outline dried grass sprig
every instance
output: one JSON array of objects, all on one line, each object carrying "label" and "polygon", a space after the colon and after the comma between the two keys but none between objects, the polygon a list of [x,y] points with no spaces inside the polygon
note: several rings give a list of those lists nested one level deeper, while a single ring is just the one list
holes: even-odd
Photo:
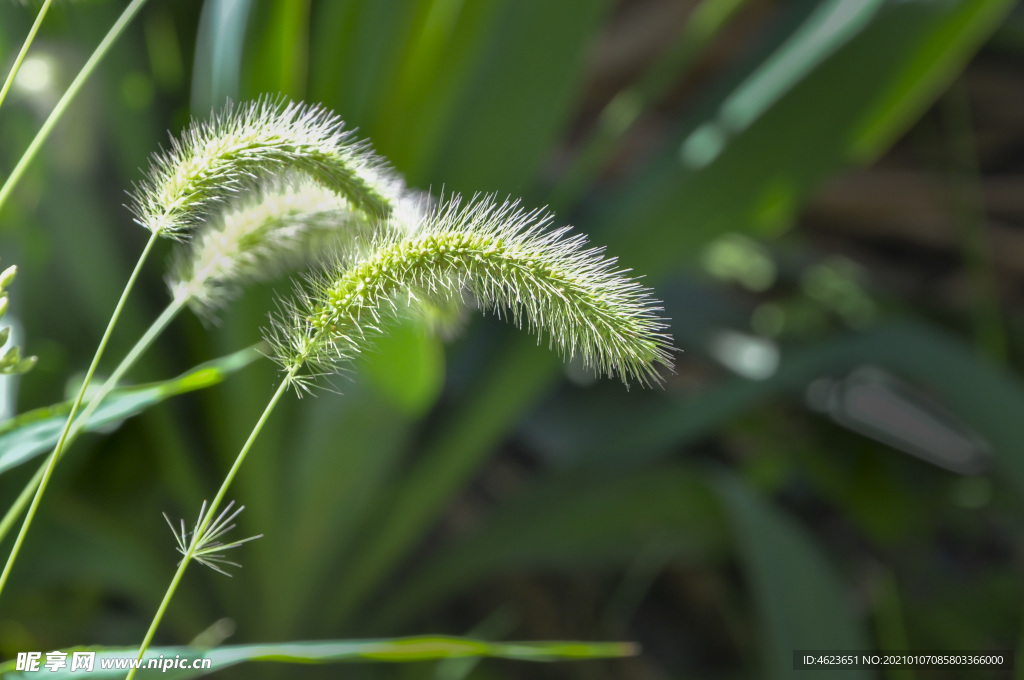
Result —
[{"label": "dried grass sprig", "polygon": [[370,150],[367,143],[356,140],[340,118],[321,107],[290,102],[282,98],[263,98],[254,102],[228,105],[208,121],[194,123],[178,139],[172,139],[170,149],[155,155],[146,179],[134,188],[132,205],[137,222],[155,234],[179,238],[204,218],[216,203],[236,192],[255,177],[265,173],[291,169],[300,171],[348,200],[355,209],[381,219],[388,216],[401,189],[383,160]]},{"label": "dried grass sprig", "polygon": [[343,258],[286,307],[266,333],[276,360],[299,387],[307,387],[311,377],[336,372],[365,349],[389,321],[404,314],[420,300],[453,299],[467,293],[478,305],[538,334],[569,358],[578,356],[600,373],[646,384],[658,381],[657,365],[670,365],[670,339],[651,293],[596,248],[587,248],[583,235],[570,235],[568,227],[552,229],[550,213],[523,210],[517,202],[498,202],[492,197],[477,197],[465,203],[456,195],[428,214],[414,233],[403,236],[381,234],[374,252],[366,257]]}]

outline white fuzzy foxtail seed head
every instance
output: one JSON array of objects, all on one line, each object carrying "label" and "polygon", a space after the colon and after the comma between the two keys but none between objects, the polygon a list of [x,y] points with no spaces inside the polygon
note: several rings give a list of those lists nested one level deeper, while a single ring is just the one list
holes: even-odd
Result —
[{"label": "white fuzzy foxtail seed head", "polygon": [[[240,286],[249,281],[268,280],[282,271],[314,256],[341,248],[350,250],[360,244],[370,244],[379,223],[399,229],[404,224],[395,219],[381,221],[353,208],[349,202],[302,174],[290,173],[264,181],[255,191],[242,193],[223,207],[196,235],[188,244],[179,247],[168,282],[173,296],[190,304],[195,311],[208,318],[232,299]],[[394,213],[411,214],[417,209],[415,199],[408,199],[414,201],[414,206],[397,208]],[[407,199],[403,197],[397,202],[403,205]]]},{"label": "white fuzzy foxtail seed head", "polygon": [[401,190],[401,185],[379,157],[372,153],[365,142],[356,141],[338,117],[321,107],[289,102],[282,98],[264,98],[254,102],[228,105],[208,122],[192,124],[179,139],[172,140],[170,149],[154,156],[147,178],[134,188],[132,206],[138,223],[155,233],[171,237],[180,237],[204,218],[215,204],[237,191],[256,176],[289,169],[300,171],[349,202],[354,209],[381,219],[389,215]]},{"label": "white fuzzy foxtail seed head", "polygon": [[415,232],[403,236],[380,234],[375,248],[368,256],[344,258],[297,297],[266,333],[276,359],[301,388],[315,375],[336,372],[366,348],[387,323],[415,308],[419,301],[459,300],[466,292],[478,305],[548,338],[549,346],[556,347],[567,357],[579,356],[602,374],[649,383],[658,381],[657,364],[670,365],[671,340],[650,291],[631,278],[599,249],[587,248],[583,235],[570,235],[567,228],[550,229],[551,216],[541,211],[525,211],[516,203],[499,203],[491,197],[477,197],[465,203],[455,195],[430,212]]}]

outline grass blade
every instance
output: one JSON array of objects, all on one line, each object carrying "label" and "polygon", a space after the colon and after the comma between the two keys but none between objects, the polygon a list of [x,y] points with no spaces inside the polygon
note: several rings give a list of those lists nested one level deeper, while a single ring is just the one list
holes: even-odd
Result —
[{"label": "grass blade", "polygon": [[[152,648],[146,655],[146,660],[162,658],[168,662],[180,657],[192,660],[209,658],[212,667],[206,670],[176,669],[164,671],[161,676],[177,680],[198,677],[246,662],[266,662],[316,664],[347,662],[413,662],[441,659],[486,657],[535,662],[614,658],[636,655],[639,649],[630,643],[544,642],[518,642],[496,643],[453,637],[436,636],[371,640],[298,642],[228,646],[205,650],[187,647]],[[84,674],[95,679],[124,677],[126,665],[116,669],[100,669],[104,661],[134,659],[135,648],[113,648],[89,647],[70,650],[96,652],[95,671]],[[21,672],[14,672],[15,660],[0,665],[0,678],[11,680],[22,677]],[[83,674],[62,669],[46,674],[50,678],[79,677]]]},{"label": "grass blade", "polygon": [[[729,230],[775,233],[788,227],[807,196],[825,179],[849,165],[873,161],[951,81],[1012,4],[1006,0],[959,0],[948,3],[914,2],[837,2],[809,3],[806,16],[738,78],[738,82],[707,102],[663,154],[619,191],[598,202],[592,210],[598,222],[613,231],[604,239],[623,261],[646,272],[665,273],[714,236]],[[651,243],[667,244],[661,248],[650,248]]]},{"label": "grass blade", "polygon": [[[850,592],[816,545],[795,522],[761,498],[740,478],[724,471],[714,478],[721,499],[732,521],[737,547],[761,617],[764,645],[765,678],[789,678],[793,676],[793,651],[800,649],[833,650],[870,650],[869,639],[862,621],[853,611]],[[869,671],[831,669],[829,676],[838,680],[873,677]]]},{"label": "grass blade", "polygon": [[[248,365],[261,356],[253,347],[203,364],[173,379],[115,390],[96,410],[85,426],[87,431],[109,428],[174,396],[212,386],[221,382],[229,375]],[[58,439],[72,405],[70,401],[27,412],[0,424],[0,474],[53,449]]]}]

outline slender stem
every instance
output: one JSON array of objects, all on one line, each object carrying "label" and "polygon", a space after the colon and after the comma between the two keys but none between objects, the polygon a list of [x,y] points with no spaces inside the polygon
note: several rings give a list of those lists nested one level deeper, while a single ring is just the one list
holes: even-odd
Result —
[{"label": "slender stem", "polygon": [[[67,437],[60,455],[74,442],[78,435],[87,425],[90,418],[103,401],[118,384],[123,376],[176,316],[187,302],[188,298],[176,297],[164,310],[104,382],[75,421]],[[45,460],[4,516],[0,523],[0,543],[4,540],[17,519],[24,512],[46,471],[49,461]]]},{"label": "slender stem", "polygon": [[0,189],[0,208],[1,210],[13,189],[64,112],[122,32],[146,2],[146,0],[133,0],[111,28],[61,98]]},{"label": "slender stem", "polygon": [[[147,648],[151,642],[169,604],[186,569],[201,541],[220,504],[224,499],[228,489],[260,432],[279,401],[291,383],[294,376],[294,371],[287,373],[257,422],[224,479],[220,488],[193,535],[186,553],[180,562],[171,582],[140,646],[137,659],[141,661]],[[125,680],[130,680],[135,676],[136,668],[131,668]]]},{"label": "slender stem", "polygon": [[0,91],[0,106],[2,106],[4,100],[20,68],[29,48],[34,41],[36,34],[44,19],[51,4],[52,0],[45,0],[28,34]]},{"label": "slender stem", "polygon": [[65,444],[79,408],[121,312],[139,274],[159,235],[159,232],[153,232],[141,254],[110,319],[68,416],[57,444],[47,461],[46,467],[20,530],[0,578],[0,594],[3,589],[50,478]]}]

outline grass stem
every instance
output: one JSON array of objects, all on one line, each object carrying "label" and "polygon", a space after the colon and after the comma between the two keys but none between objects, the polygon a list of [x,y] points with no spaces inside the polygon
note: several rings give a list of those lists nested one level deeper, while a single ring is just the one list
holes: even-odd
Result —
[{"label": "grass stem", "polygon": [[[147,0],[133,0],[121,15],[92,54],[61,98],[0,189],[0,211],[14,188],[65,111],[114,43]],[[0,589],[2,589],[2,580],[0,580]]]},{"label": "grass stem", "polygon": [[21,528],[10,553],[0,578],[0,593],[1,595],[10,573],[57,462],[66,443],[73,423],[84,398],[87,389],[104,352],[109,339],[138,276],[159,235],[155,231],[146,244],[124,289],[97,348],[84,380],[75,399],[57,444],[47,461],[46,466]]},{"label": "grass stem", "polygon": [[[125,373],[132,368],[138,359],[187,303],[189,299],[180,297],[173,300],[140,338],[96,392],[80,415],[76,418],[67,436],[60,454],[70,446],[85,427],[93,414],[113,389],[117,387]],[[4,540],[16,521],[21,516],[39,485],[49,466],[49,460],[45,460],[0,521],[0,543]]]},{"label": "grass stem", "polygon": [[[141,661],[160,623],[189,563],[193,558],[202,541],[204,535],[213,519],[220,504],[224,499],[228,489],[256,439],[276,406],[291,384],[294,372],[288,372],[282,381],[257,422],[224,479],[215,497],[207,509],[191,539],[189,546],[177,569],[140,646],[137,659]],[[131,668],[125,680],[131,680],[136,674],[136,668]]]},{"label": "grass stem", "polygon": [[53,0],[45,0],[30,30],[0,91],[0,105],[1,107],[11,86],[18,73],[26,55],[45,17]]}]

